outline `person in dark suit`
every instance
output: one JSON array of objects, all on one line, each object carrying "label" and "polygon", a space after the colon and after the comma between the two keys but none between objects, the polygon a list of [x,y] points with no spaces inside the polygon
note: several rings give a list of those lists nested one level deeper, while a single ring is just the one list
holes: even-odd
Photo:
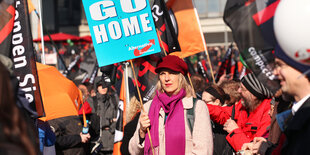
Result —
[{"label": "person in dark suit", "polygon": [[309,144],[310,140],[310,71],[310,67],[297,62],[288,57],[281,49],[277,49],[275,53],[277,58],[275,59],[276,65],[274,70],[274,74],[279,78],[281,86],[281,90],[286,93],[294,97],[295,101],[292,107],[292,112],[290,116],[288,116],[288,120],[285,124],[285,128],[284,132],[286,139],[281,150],[281,154],[310,154]]}]

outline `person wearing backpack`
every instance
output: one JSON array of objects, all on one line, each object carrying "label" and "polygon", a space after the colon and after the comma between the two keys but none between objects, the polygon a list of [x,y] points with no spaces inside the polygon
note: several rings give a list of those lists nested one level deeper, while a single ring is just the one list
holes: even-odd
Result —
[{"label": "person wearing backpack", "polygon": [[[211,155],[213,152],[213,141],[212,132],[208,108],[204,102],[200,100],[194,100],[192,90],[185,78],[188,68],[185,62],[177,56],[168,55],[159,61],[155,70],[159,79],[153,100],[147,102],[144,106],[144,110],[141,114],[138,123],[137,128],[129,143],[129,150],[130,154],[144,154],[148,155],[152,153],[154,147],[155,154],[164,155],[171,155],[175,154],[179,155],[190,154],[206,154]],[[148,136],[147,129],[149,127],[150,137]],[[151,143],[150,144],[150,138],[151,136]],[[153,148],[151,146],[153,143]]]},{"label": "person wearing backpack", "polygon": [[[215,122],[211,121],[212,125],[213,136],[214,148],[213,155],[222,155],[233,154],[233,149],[228,142],[227,143],[226,137],[228,133],[224,130],[223,131],[223,126]],[[202,99],[206,104],[222,106],[223,107],[227,106],[227,104],[224,104],[231,100],[229,95],[225,93],[225,91],[219,86],[215,84],[212,84],[205,89],[202,94]],[[235,116],[231,116],[232,120]],[[235,104],[231,105],[234,106],[234,105]]]}]

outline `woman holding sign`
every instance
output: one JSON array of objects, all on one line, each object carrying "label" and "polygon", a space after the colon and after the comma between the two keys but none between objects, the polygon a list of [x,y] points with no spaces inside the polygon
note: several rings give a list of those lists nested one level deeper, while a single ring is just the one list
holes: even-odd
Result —
[{"label": "woman holding sign", "polygon": [[170,155],[175,154],[179,155],[190,154],[213,154],[213,143],[212,132],[209,114],[207,107],[203,101],[194,99],[192,94],[192,90],[185,78],[188,69],[187,65],[183,60],[176,56],[168,55],[158,62],[155,72],[158,73],[159,82],[157,84],[157,88],[153,100],[147,102],[144,106],[145,111],[141,113],[135,134],[131,139],[129,145],[129,152],[132,154],[152,154],[152,150],[150,140],[147,134],[147,127],[149,129],[153,146],[156,154],[164,155],[165,154]]}]

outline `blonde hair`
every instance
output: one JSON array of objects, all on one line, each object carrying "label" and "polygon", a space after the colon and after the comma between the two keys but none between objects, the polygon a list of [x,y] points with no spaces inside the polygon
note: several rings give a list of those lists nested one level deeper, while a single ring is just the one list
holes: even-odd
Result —
[{"label": "blonde hair", "polygon": [[141,105],[138,99],[135,96],[131,97],[130,102],[130,103],[126,105],[126,109],[128,110],[126,113],[126,123],[130,122],[136,115],[140,110],[141,109]]},{"label": "blonde hair", "polygon": [[[194,96],[191,86],[189,85],[184,75],[180,73],[176,73],[178,74],[179,84],[179,86],[177,90],[175,92],[176,95],[182,88],[184,89],[186,93],[186,97]],[[161,85],[160,80],[159,80],[158,81],[156,87],[159,92],[163,93],[165,92]],[[156,91],[155,91],[153,95],[155,95]],[[159,79],[159,77],[159,73],[158,75],[158,79]]]}]

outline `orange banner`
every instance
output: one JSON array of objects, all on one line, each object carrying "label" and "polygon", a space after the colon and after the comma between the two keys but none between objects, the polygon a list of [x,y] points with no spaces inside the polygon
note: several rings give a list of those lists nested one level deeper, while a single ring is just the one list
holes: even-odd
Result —
[{"label": "orange banner", "polygon": [[42,96],[43,103],[46,116],[41,119],[42,121],[50,120],[62,117],[71,116],[78,116],[78,108],[82,102],[82,95],[80,91],[73,82],[68,79],[61,74],[55,67],[41,64],[36,62],[38,73],[40,89]]},{"label": "orange banner", "polygon": [[[122,78],[122,82],[120,91],[120,95],[119,97],[123,102],[123,111],[119,111],[124,114],[120,114],[119,117],[123,116],[123,118],[117,118],[120,119],[116,121],[121,121],[123,122],[119,124],[123,125],[119,128],[119,126],[116,127],[115,135],[115,139],[122,139],[124,135],[123,136],[124,127],[126,123],[125,120],[126,120],[125,116],[126,112],[126,98],[125,77],[123,74]],[[123,141],[116,141],[118,142],[114,142],[113,155],[121,155],[120,149],[122,142]]]},{"label": "orange banner", "polygon": [[114,143],[113,154],[114,155],[121,155],[120,149],[122,142],[116,142],[118,143]]},{"label": "orange banner", "polygon": [[203,36],[201,30],[199,23],[199,18],[198,18],[193,5],[192,0],[169,0],[166,4],[168,8],[168,9],[172,9],[173,12],[177,21],[178,29],[178,38],[181,49],[181,52],[175,52],[171,54],[176,55],[182,58],[184,58],[197,53],[205,51],[205,47],[204,40],[202,37]]},{"label": "orange banner", "polygon": [[33,10],[34,12],[35,8],[31,0],[27,0],[28,5],[28,9],[29,15]]}]

